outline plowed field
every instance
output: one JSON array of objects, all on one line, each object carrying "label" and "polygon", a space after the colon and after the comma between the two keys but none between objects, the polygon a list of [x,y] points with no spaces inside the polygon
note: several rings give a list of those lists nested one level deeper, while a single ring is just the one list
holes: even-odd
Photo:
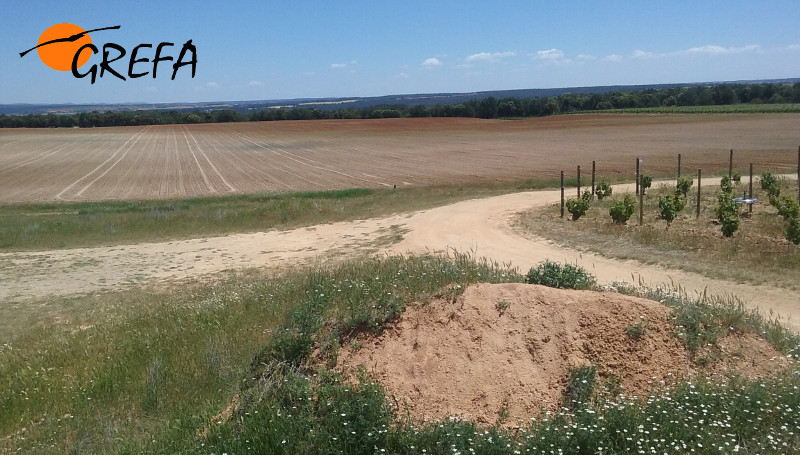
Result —
[{"label": "plowed field", "polygon": [[0,130],[0,203],[152,199],[273,191],[338,189],[356,187],[383,187],[558,176],[561,169],[572,175],[579,164],[587,176],[595,159],[600,176],[633,175],[634,157],[643,157],[644,172],[657,174],[675,170],[677,153],[682,153],[684,172],[691,173],[700,167],[709,172],[727,167],[728,149],[736,149],[735,165],[744,171],[752,161],[758,170],[789,171],[795,167],[800,134],[800,114],[772,115],[582,115],[505,121],[473,119],[409,119],[298,121],[193,125],[174,125],[86,129]]}]

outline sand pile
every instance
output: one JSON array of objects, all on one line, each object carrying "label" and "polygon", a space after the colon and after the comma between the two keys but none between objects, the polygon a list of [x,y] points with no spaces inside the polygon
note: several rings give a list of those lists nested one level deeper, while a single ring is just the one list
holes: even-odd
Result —
[{"label": "sand pile", "polygon": [[[518,424],[540,414],[542,409],[555,409],[560,406],[570,368],[591,364],[596,365],[599,382],[617,384],[626,395],[645,396],[651,388],[670,384],[693,373],[687,352],[679,339],[674,336],[668,308],[656,302],[612,293],[561,290],[525,284],[482,284],[469,287],[455,302],[435,301],[429,305],[410,305],[400,319],[379,337],[364,337],[343,348],[339,358],[339,369],[351,370],[361,365],[385,387],[388,397],[417,419],[431,420],[455,416],[484,423],[495,423],[503,410],[507,415],[506,424]],[[739,367],[758,366],[758,371],[775,371],[786,365],[786,359],[763,341],[750,339],[730,342],[725,346],[741,361]],[[628,327],[644,328],[641,338],[636,339],[629,334]],[[749,360],[752,353],[760,360]]]}]

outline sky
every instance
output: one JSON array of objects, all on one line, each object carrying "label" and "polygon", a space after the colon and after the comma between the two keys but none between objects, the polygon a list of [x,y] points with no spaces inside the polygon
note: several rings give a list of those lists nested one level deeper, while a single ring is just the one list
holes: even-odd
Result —
[{"label": "sky", "polygon": [[[163,103],[317,98],[563,87],[727,81],[800,77],[800,8],[796,0],[730,1],[677,0],[497,1],[342,0],[337,2],[301,0],[281,1],[29,1],[4,0],[0,22],[0,103]],[[107,73],[92,84],[89,77],[76,79],[70,71],[57,71],[45,66],[35,50],[21,58],[18,54],[36,45],[43,30],[62,22],[78,25],[85,30],[120,25],[120,29],[90,33],[100,53],[91,57],[81,72],[102,61],[103,43],[115,43],[125,48],[128,55],[111,66],[127,78],[123,81]],[[172,81],[170,62],[160,62],[156,78],[152,78],[152,63],[137,63],[134,71],[151,73],[135,80],[126,76],[131,52],[138,44],[152,44],[141,49],[137,57],[152,60],[158,43],[173,42],[162,54],[177,60],[183,43],[191,39],[196,49],[197,64],[194,78],[189,67],[180,68]]]}]

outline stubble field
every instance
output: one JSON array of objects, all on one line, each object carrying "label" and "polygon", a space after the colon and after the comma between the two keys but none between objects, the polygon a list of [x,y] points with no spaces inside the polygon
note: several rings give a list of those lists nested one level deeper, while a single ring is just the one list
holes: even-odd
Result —
[{"label": "stubble field", "polygon": [[759,115],[583,115],[517,120],[491,120],[454,118],[261,122],[253,123],[149,126],[87,129],[0,130],[0,204],[36,202],[162,199],[272,191],[319,190],[367,187],[420,186],[437,184],[558,177],[560,169],[573,176],[579,164],[587,175],[595,159],[599,175],[632,177],[634,157],[642,157],[645,171],[656,175],[674,172],[677,153],[682,154],[685,173],[701,168],[711,172],[726,167],[729,149],[735,149],[736,166],[744,170],[750,161],[759,169],[790,170],[795,166],[800,127],[799,114]]}]

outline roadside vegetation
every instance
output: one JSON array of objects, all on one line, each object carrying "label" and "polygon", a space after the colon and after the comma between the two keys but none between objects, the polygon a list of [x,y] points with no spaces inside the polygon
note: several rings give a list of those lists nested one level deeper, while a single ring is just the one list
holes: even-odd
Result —
[{"label": "roadside vegetation", "polygon": [[[638,225],[638,198],[613,192],[613,196],[594,200],[586,213],[576,223],[560,217],[558,207],[540,208],[519,217],[517,225],[531,234],[548,238],[571,248],[598,253],[607,257],[635,260],[698,273],[714,278],[754,284],[770,284],[791,289],[800,289],[797,278],[800,274],[800,251],[792,240],[797,217],[793,217],[793,204],[770,196],[769,189],[760,187],[757,176],[753,194],[759,201],[753,205],[752,215],[747,206],[733,202],[732,197],[741,197],[749,185],[727,178],[727,173],[703,178],[702,182],[700,215],[696,216],[697,186],[690,186],[677,193],[675,183],[657,183],[644,195],[644,217],[642,226]],[[615,216],[621,209],[624,196],[635,205],[635,215],[631,219]],[[797,195],[797,180],[780,179],[779,185],[784,194]],[[779,216],[781,209],[787,216]]]},{"label": "roadside vegetation", "polygon": [[[340,221],[347,221],[429,208],[468,199],[505,194],[523,190],[557,188],[560,184],[558,179],[537,179],[483,184],[448,185],[391,189],[355,189],[314,192],[274,193],[168,200],[119,202],[115,201],[77,203],[0,205],[0,251],[44,250],[62,248],[101,246],[192,238],[276,229],[288,229]],[[568,179],[566,184],[575,185],[576,179]]]},{"label": "roadside vegetation", "polygon": [[[777,377],[753,381],[737,377],[721,382],[700,377],[669,390],[656,390],[645,400],[613,393],[595,387],[591,369],[576,371],[573,386],[564,389],[570,406],[532,419],[528,426],[512,429],[457,420],[424,423],[408,420],[365,373],[355,384],[331,370],[340,345],[362,330],[378,333],[410,303],[458,296],[469,284],[479,282],[522,282],[525,278],[514,270],[453,252],[449,257],[422,256],[354,260],[331,268],[290,271],[270,278],[254,273],[233,275],[218,282],[165,291],[133,291],[49,302],[53,307],[78,305],[76,300],[88,299],[87,310],[68,319],[45,320],[4,333],[0,353],[0,450],[9,453],[230,453],[497,453],[677,453],[788,453],[800,448],[800,371],[796,367]],[[675,308],[687,345],[714,343],[713,335],[732,331],[765,334],[785,355],[798,356],[798,336],[731,301],[691,300],[675,291],[618,287],[620,291],[656,298]],[[550,275],[569,268],[549,263]],[[570,270],[568,275],[590,278],[583,270]]]}]

